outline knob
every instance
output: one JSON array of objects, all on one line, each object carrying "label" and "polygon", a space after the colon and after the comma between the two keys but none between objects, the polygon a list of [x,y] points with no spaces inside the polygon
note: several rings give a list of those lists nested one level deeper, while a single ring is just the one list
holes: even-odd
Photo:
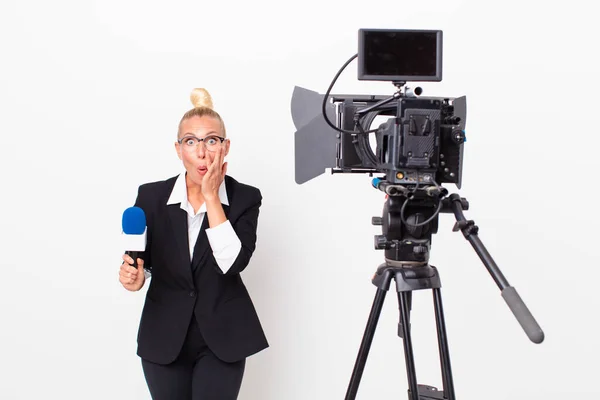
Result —
[{"label": "knob", "polygon": [[461,130],[455,130],[452,134],[452,140],[457,144],[461,144],[465,142],[466,141],[465,132]]},{"label": "knob", "polygon": [[375,237],[374,246],[376,250],[384,250],[389,248],[389,243],[387,239],[384,235],[376,235]]}]

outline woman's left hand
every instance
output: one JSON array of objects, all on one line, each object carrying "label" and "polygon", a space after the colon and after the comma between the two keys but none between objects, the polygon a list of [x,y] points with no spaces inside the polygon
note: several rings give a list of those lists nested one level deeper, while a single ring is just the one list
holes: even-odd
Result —
[{"label": "woman's left hand", "polygon": [[227,171],[227,162],[223,163],[224,155],[224,150],[223,146],[218,146],[218,147],[212,162],[209,166],[207,171],[202,181],[202,194],[205,200],[208,201],[218,199],[219,188],[222,183]]}]

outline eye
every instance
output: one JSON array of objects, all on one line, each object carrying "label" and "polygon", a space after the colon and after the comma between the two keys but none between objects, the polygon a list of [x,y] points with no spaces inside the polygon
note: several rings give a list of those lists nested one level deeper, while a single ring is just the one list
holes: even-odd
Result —
[{"label": "eye", "polygon": [[216,145],[218,142],[219,141],[217,137],[213,136],[210,136],[205,139],[206,144],[209,145]]},{"label": "eye", "polygon": [[196,142],[194,138],[186,138],[185,140],[184,138],[184,142],[187,146],[191,146],[195,145]]}]

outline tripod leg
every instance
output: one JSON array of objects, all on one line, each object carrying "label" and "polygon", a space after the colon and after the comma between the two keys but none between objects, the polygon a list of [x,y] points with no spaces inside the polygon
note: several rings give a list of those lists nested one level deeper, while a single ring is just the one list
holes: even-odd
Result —
[{"label": "tripod leg", "polygon": [[453,382],[447,337],[440,289],[437,288],[433,290],[434,304],[436,319],[437,331],[442,375],[443,389],[445,399],[451,400],[455,400],[455,396]]},{"label": "tripod leg", "polygon": [[418,385],[417,386],[416,372],[410,332],[409,304],[411,300],[410,292],[398,292],[398,297],[400,312],[400,322],[402,329],[402,334],[407,372],[409,388],[409,396],[410,400],[419,400]]},{"label": "tripod leg", "polygon": [[[408,318],[407,322],[410,328],[410,313],[412,306],[412,292],[406,292],[407,294],[408,314]],[[398,336],[403,339],[403,325],[402,320],[401,318],[398,324]],[[399,312],[401,313],[401,311],[399,308]],[[400,306],[400,301],[399,304]]]},{"label": "tripod leg", "polygon": [[368,320],[354,368],[346,395],[345,400],[354,400],[356,396],[361,378],[363,373],[367,358],[372,342],[375,330],[382,308],[386,293],[386,290],[378,288],[377,289],[375,297]]}]

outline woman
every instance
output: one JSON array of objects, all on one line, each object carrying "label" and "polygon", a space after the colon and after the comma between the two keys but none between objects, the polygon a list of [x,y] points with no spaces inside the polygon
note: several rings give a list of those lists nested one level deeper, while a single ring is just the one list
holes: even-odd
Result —
[{"label": "woman", "polygon": [[186,172],[166,180],[140,185],[135,205],[144,210],[147,222],[147,245],[142,257],[138,259],[138,269],[134,268],[132,258],[124,254],[119,277],[121,284],[129,291],[139,291],[151,275],[139,328],[137,354],[141,357],[144,374],[153,400],[237,399],[244,371],[246,358],[268,347],[258,316],[240,274],[247,266],[255,248],[257,223],[262,197],[259,189],[241,183],[226,175],[227,165],[222,159],[228,154],[230,145],[222,118],[213,108],[210,96],[204,89],[194,89],[191,98],[195,107],[184,114],[180,122],[175,149],[185,168]]}]

